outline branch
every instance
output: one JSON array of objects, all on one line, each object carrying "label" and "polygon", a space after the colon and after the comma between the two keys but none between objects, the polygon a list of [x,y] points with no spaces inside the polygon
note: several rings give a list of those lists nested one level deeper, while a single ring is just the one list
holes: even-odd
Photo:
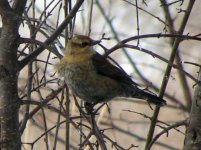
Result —
[{"label": "branch", "polygon": [[155,137],[150,144],[149,144],[147,149],[150,149],[155,142],[156,142],[159,137],[165,133],[168,133],[169,130],[176,128],[180,126],[186,125],[186,120],[181,120],[183,121],[177,122],[174,124],[166,128],[155,136]]},{"label": "branch", "polygon": [[0,0],[0,15],[2,16],[3,24],[6,19],[8,14],[8,13],[11,9],[11,8],[7,0]]},{"label": "branch", "polygon": [[[152,140],[153,136],[155,130],[156,122],[160,109],[160,107],[156,107],[155,111],[154,112],[152,121],[150,126],[149,131],[147,138],[147,142],[145,148],[146,149]],[[186,13],[185,14],[181,23],[181,25],[179,29],[179,35],[182,35],[187,23],[192,9],[194,4],[195,0],[190,0],[188,4]],[[165,92],[172,68],[172,66],[168,64],[168,65],[165,72],[161,87],[159,94],[159,98],[160,97],[162,98]],[[176,38],[174,42],[174,43],[171,54],[169,60],[169,62],[173,63],[178,49],[179,45],[182,39]]]},{"label": "branch", "polygon": [[162,38],[160,37],[169,38],[167,37],[172,38],[176,38],[181,41],[184,40],[194,40],[201,41],[201,38],[196,35],[192,36],[190,36],[187,34],[188,35],[176,34],[167,34],[155,33],[155,34],[153,33],[151,34],[147,34],[136,36],[130,37],[121,41],[118,41],[120,42],[111,48],[110,47],[110,51],[107,52],[107,56],[108,55],[114,51],[119,45],[119,43],[124,44],[125,44],[132,41],[140,39],[149,38]]},{"label": "branch", "polygon": [[192,107],[191,109],[189,121],[187,127],[183,150],[187,150],[191,149],[196,150],[200,149],[201,145],[201,116],[200,118],[201,110],[201,69],[200,69],[198,77],[198,82],[195,89],[194,94],[193,100],[192,103]]},{"label": "branch", "polygon": [[[186,105],[189,112],[190,110],[192,99],[192,97],[190,91],[189,86],[187,82],[186,76],[180,72],[178,72],[179,77],[182,88],[183,89],[183,93],[185,97],[186,103],[187,101]],[[164,0],[160,0],[161,2],[162,7],[164,12],[167,19],[167,21],[169,25],[168,27],[171,34],[177,33],[176,32],[175,28],[176,29],[174,25],[174,20],[173,20],[170,12],[171,12],[168,6],[166,1]],[[179,67],[183,70],[183,68],[184,68],[182,63],[179,63],[182,61],[180,57],[180,49],[177,50],[178,52],[176,56],[176,62]],[[174,43],[175,38],[171,38],[170,43],[173,47]]]},{"label": "branch", "polygon": [[14,2],[12,6],[13,9],[15,13],[16,13],[21,16],[24,11],[27,1],[28,0],[14,0]]},{"label": "branch", "polygon": [[116,50],[122,48],[128,48],[138,50],[142,52],[144,52],[148,54],[149,54],[155,58],[157,58],[164,62],[165,62],[170,66],[176,69],[177,69],[184,74],[194,81],[196,82],[196,79],[191,75],[185,71],[177,65],[174,64],[174,63],[155,53],[153,53],[153,52],[143,48],[137,47],[139,46],[134,46],[132,45],[119,43],[118,45],[113,47],[106,52],[109,52],[104,55],[107,55]]},{"label": "branch", "polygon": [[[137,139],[137,140],[142,142],[146,142],[147,139],[143,137],[131,132],[132,131],[128,131],[114,124],[113,123],[113,127],[112,125],[113,130],[117,130],[118,132],[123,133],[132,138]],[[168,143],[167,143],[158,142],[154,143],[162,147],[169,149],[175,150],[176,148],[168,144]],[[101,122],[102,125],[110,126],[111,125],[106,122],[102,121]]]},{"label": "branch", "polygon": [[58,57],[61,58],[62,56],[59,52],[52,47],[48,45],[43,42],[33,39],[29,38],[19,38],[17,42],[18,42],[18,44],[28,43],[31,44],[35,44],[45,48],[46,49],[47,49]]},{"label": "branch", "polygon": [[[61,24],[55,31],[44,43],[47,45],[53,42],[61,33],[70,22],[76,14],[78,10],[81,6],[84,1],[85,0],[78,0],[74,7],[69,14]],[[19,71],[25,67],[28,63],[39,55],[45,48],[42,46],[38,48],[33,52],[29,55],[19,62],[18,71]]]}]

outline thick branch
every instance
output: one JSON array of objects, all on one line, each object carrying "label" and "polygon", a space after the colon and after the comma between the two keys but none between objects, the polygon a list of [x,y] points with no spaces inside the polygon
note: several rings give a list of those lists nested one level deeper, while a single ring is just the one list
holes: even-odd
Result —
[{"label": "thick branch", "polygon": [[7,19],[8,15],[8,14],[11,10],[11,8],[7,0],[0,0],[0,14],[2,18],[2,23],[5,24],[6,24]]},{"label": "thick branch", "polygon": [[24,11],[27,1],[28,0],[15,0],[12,6],[13,10],[19,15],[21,16]]},{"label": "thick branch", "polygon": [[0,43],[0,88],[1,86],[0,95],[0,123],[1,127],[0,132],[0,137],[1,141],[0,148],[2,150],[14,150],[12,149],[20,150],[21,148],[21,142],[19,130],[19,120],[18,116],[19,104],[18,96],[17,81],[17,51],[18,45],[15,40],[19,37],[18,33],[19,23],[20,25],[20,20],[19,18],[21,17],[18,13],[14,12],[12,8],[10,6],[7,0],[0,0],[0,13],[2,20],[2,25]]},{"label": "thick branch", "polygon": [[185,139],[184,146],[183,150],[199,150],[201,146],[201,116],[200,118],[201,110],[201,69],[200,69],[198,77],[198,82],[195,88],[193,100],[191,110],[188,126],[187,124],[186,136]]},{"label": "thick branch", "polygon": [[9,4],[7,0],[1,0],[0,3],[0,13],[3,18],[2,14],[3,16],[3,13],[6,13],[3,11],[10,9],[11,9]]}]

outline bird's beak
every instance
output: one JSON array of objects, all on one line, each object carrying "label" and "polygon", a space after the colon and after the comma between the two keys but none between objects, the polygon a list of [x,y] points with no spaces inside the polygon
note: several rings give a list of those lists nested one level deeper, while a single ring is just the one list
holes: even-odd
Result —
[{"label": "bird's beak", "polygon": [[93,46],[97,44],[101,43],[101,40],[92,40],[89,45],[92,46]]}]

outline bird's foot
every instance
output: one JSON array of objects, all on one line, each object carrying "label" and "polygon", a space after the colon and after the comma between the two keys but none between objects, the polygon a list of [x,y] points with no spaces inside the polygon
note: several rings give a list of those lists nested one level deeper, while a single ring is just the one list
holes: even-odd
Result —
[{"label": "bird's foot", "polygon": [[93,109],[94,105],[95,104],[93,104],[86,102],[84,104],[85,109],[88,115],[89,114],[94,114],[94,107]]}]

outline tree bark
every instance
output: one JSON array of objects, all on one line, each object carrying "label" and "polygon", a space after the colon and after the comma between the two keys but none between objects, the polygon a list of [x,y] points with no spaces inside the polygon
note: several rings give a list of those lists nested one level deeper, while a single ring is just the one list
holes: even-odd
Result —
[{"label": "tree bark", "polygon": [[189,119],[186,132],[186,136],[185,138],[183,150],[200,150],[201,148],[201,68],[198,75],[198,82],[195,88],[193,100],[191,110]]},{"label": "tree bark", "polygon": [[0,13],[2,20],[2,25],[0,37],[0,138],[1,136],[0,145],[0,150],[21,150],[21,142],[19,128],[19,123],[18,112],[20,104],[18,97],[17,82],[18,72],[17,67],[18,63],[17,58],[17,50],[18,46],[16,41],[19,37],[18,30],[21,20],[21,15],[24,9],[27,0],[20,0],[22,1],[14,0],[13,7],[12,9],[7,0],[0,0]]}]

